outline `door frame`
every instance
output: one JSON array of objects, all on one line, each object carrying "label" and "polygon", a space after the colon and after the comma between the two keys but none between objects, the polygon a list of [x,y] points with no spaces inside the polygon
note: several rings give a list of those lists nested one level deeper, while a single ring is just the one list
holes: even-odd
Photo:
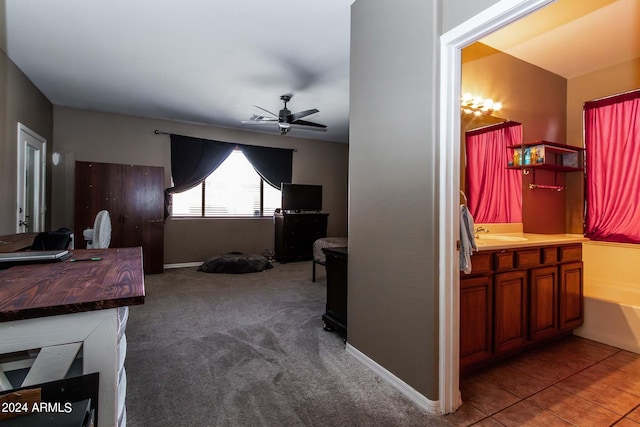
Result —
[{"label": "door frame", "polygon": [[440,179],[438,184],[439,216],[439,231],[438,248],[440,256],[438,261],[439,317],[439,386],[440,410],[444,413],[454,412],[462,403],[459,387],[459,298],[460,292],[458,251],[455,246],[459,239],[460,140],[461,49],[505,26],[557,0],[501,0],[441,36],[440,41],[440,67],[439,150],[438,167]]},{"label": "door frame", "polygon": [[24,226],[20,224],[24,219],[23,211],[25,203],[25,182],[26,178],[25,155],[25,149],[28,144],[23,138],[24,133],[37,141],[36,151],[39,153],[36,160],[38,164],[36,182],[36,194],[38,194],[34,201],[34,211],[38,213],[29,221],[34,221],[32,231],[36,232],[44,230],[46,207],[46,166],[47,144],[46,139],[42,137],[22,123],[18,122],[17,127],[17,156],[16,223],[16,233],[24,232]]}]

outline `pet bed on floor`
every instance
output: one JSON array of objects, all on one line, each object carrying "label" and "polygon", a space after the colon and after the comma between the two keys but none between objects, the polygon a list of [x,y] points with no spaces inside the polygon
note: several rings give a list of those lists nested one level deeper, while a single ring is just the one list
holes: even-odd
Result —
[{"label": "pet bed on floor", "polygon": [[256,272],[260,272],[274,267],[265,257],[258,255],[250,255],[239,252],[232,252],[211,257],[204,261],[204,262],[197,270],[209,273],[221,273],[240,274]]}]

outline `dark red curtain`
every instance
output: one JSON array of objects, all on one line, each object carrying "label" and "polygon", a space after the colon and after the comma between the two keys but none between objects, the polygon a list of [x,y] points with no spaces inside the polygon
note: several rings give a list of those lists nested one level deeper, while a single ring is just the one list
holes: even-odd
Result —
[{"label": "dark red curtain", "polygon": [[513,150],[506,147],[522,143],[522,124],[514,122],[507,122],[497,125],[488,127],[478,130],[466,132],[466,187],[468,202],[468,207],[476,223],[517,223],[522,222],[522,187],[520,170],[507,169],[508,162],[513,159]]},{"label": "dark red curtain", "polygon": [[584,127],[586,155],[586,216],[585,235],[593,240],[609,241],[627,243],[640,243],[640,90],[596,101],[584,103]]}]

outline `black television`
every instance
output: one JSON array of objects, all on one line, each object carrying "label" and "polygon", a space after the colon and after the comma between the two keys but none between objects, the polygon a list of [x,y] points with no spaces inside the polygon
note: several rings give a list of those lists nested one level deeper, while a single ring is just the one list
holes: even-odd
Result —
[{"label": "black television", "polygon": [[322,210],[322,185],[297,184],[287,183],[282,183],[281,189],[282,203],[282,209],[285,211],[293,211],[297,212],[308,211],[314,211],[318,212]]}]

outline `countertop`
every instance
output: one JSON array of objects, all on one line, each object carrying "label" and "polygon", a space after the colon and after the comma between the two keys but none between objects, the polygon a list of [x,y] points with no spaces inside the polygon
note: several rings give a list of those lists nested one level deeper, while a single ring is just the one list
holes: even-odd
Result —
[{"label": "countertop", "polygon": [[31,318],[143,304],[145,294],[142,264],[142,247],[132,248],[72,250],[72,258],[81,259],[100,257],[100,261],[72,262],[68,259],[58,262],[22,265],[0,270],[0,322],[19,320]]},{"label": "countertop", "polygon": [[19,233],[10,235],[0,236],[0,253],[5,253],[23,250],[31,247],[32,244],[35,238],[38,233]]},{"label": "countertop", "polygon": [[484,251],[500,249],[508,249],[524,247],[533,247],[577,243],[581,243],[590,240],[582,235],[576,234],[543,234],[521,233],[501,233],[496,236],[505,236],[506,239],[513,238],[518,239],[518,241],[509,241],[497,240],[493,238],[491,233],[479,233],[479,237],[475,239],[479,251]]}]

